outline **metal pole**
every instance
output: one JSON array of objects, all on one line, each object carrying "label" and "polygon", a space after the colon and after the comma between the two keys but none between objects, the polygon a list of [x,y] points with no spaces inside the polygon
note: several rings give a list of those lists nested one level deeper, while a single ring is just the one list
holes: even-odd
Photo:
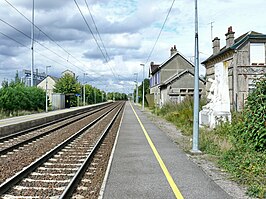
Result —
[{"label": "metal pole", "polygon": [[142,94],[142,111],[144,111],[144,73],[145,65],[144,64],[140,64],[142,67],[143,65],[143,86],[142,91],[143,89]]},{"label": "metal pole", "polygon": [[83,106],[85,106],[85,84],[84,82],[83,89]]},{"label": "metal pole", "polygon": [[138,73],[137,75],[136,80],[136,104],[138,104],[138,79],[137,81],[138,77]]},{"label": "metal pole", "polygon": [[31,39],[31,49],[32,53],[31,68],[31,87],[34,86],[34,0],[33,0],[32,7],[32,24]]},{"label": "metal pole", "polygon": [[199,58],[198,39],[198,15],[197,4],[197,0],[195,0],[195,58],[194,65],[195,63],[194,76],[194,109],[193,132],[193,140],[191,153],[201,153],[201,151],[199,149]]},{"label": "metal pole", "polygon": [[[135,79],[136,84],[136,88],[135,95],[136,93],[135,98],[135,103],[137,103],[137,77],[138,73],[134,73],[135,76],[136,74],[136,81]],[[133,95],[133,99],[134,101],[134,97]]]},{"label": "metal pole", "polygon": [[85,75],[87,75],[87,73],[84,73],[83,82],[83,103],[84,107],[86,102],[85,101]]},{"label": "metal pole", "polygon": [[94,89],[94,104],[96,104],[96,89]]},{"label": "metal pole", "polygon": [[46,66],[46,90],[45,88],[46,92],[46,112],[48,112],[48,94],[47,85],[48,81],[47,83],[48,73],[48,68],[52,66]]}]

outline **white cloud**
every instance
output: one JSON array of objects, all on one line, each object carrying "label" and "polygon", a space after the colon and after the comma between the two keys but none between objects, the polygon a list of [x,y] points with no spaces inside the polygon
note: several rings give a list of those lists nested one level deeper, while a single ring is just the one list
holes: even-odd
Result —
[{"label": "white cloud", "polygon": [[[134,73],[139,73],[139,81],[142,81],[142,68],[139,63],[145,63],[152,48],[168,11],[173,0],[147,0],[143,1],[137,0],[122,1],[118,0],[87,0],[88,4],[98,28],[110,59],[107,64],[82,18],[73,0],[48,0],[44,1],[35,1],[35,22],[38,27],[57,42],[57,45],[39,31],[35,29],[35,37],[37,41],[46,46],[50,51],[35,43],[35,67],[42,73],[47,65],[51,65],[50,73],[59,76],[63,70],[72,69],[79,77],[83,77],[84,70],[92,75],[88,80],[92,85],[100,87],[109,91],[132,91],[134,84]],[[213,37],[218,36],[221,40],[221,45],[225,44],[225,34],[229,26],[233,26],[236,37],[252,30],[266,34],[266,28],[264,24],[264,14],[265,4],[263,0],[206,0],[198,1],[199,21],[199,41],[200,59],[203,60],[212,54],[211,35],[211,26],[209,22],[213,22]],[[147,77],[149,61],[154,61],[158,63],[164,62],[170,55],[170,47],[176,45],[178,50],[193,61],[194,51],[194,0],[180,0],[175,2],[160,38],[146,66],[145,74]],[[0,83],[5,79],[10,79],[14,77],[16,70],[29,69],[31,64],[30,39],[0,21],[0,48]],[[0,18],[22,31],[30,37],[31,24],[4,1],[0,1]],[[24,0],[8,0],[28,18],[31,19],[32,1]],[[102,45],[97,35],[84,1],[76,0],[80,6],[100,46]],[[26,48],[4,36],[3,33],[28,47]],[[102,54],[106,54],[104,48]],[[64,48],[63,50],[58,45]]]}]

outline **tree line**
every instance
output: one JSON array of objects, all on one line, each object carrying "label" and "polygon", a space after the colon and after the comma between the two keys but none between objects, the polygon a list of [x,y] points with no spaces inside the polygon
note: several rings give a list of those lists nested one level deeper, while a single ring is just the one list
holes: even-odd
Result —
[{"label": "tree line", "polygon": [[[4,80],[1,85],[3,86],[0,90],[0,112],[5,115],[18,115],[18,113],[22,111],[39,112],[45,110],[45,96],[46,94],[44,89],[36,87],[31,87],[25,86],[24,82],[21,82],[17,71],[15,79],[10,82]],[[78,78],[73,76],[69,74],[65,74],[56,82],[55,87],[53,91],[55,93],[60,93],[70,95],[70,106],[74,107],[75,106],[83,104],[84,88],[82,84],[78,80]],[[90,85],[86,83],[85,88],[85,99],[86,105],[91,104],[97,103],[104,102],[108,100],[127,100],[127,95],[123,93],[114,92],[108,93]]]}]

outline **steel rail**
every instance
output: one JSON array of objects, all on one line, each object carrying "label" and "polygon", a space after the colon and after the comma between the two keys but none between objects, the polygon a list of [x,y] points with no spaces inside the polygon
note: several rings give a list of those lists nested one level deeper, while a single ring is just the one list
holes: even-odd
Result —
[{"label": "steel rail", "polygon": [[[87,111],[91,111],[91,109],[96,108],[98,108],[102,106],[100,105],[98,106],[92,107],[88,107],[88,109],[82,111],[75,114],[58,119],[50,122],[33,127],[14,133],[13,133],[10,135],[5,136],[0,138],[0,142],[3,142],[13,138],[19,136],[26,134],[31,131],[37,130],[41,128],[47,127],[48,126],[62,121],[78,115]],[[103,104],[105,105],[101,105],[104,106],[109,104]]]},{"label": "steel rail", "polygon": [[[108,107],[102,107],[102,108],[95,110],[94,110],[83,116],[75,119],[59,126],[49,130],[41,134],[35,136],[31,138],[18,143],[4,149],[0,150],[0,155],[4,155],[5,154],[29,143],[47,135],[59,129],[69,125],[75,122],[88,116],[89,115],[96,113]],[[63,121],[65,119],[64,117]]]},{"label": "steel rail", "polygon": [[122,109],[124,105],[123,103],[122,105],[112,119],[106,128],[105,128],[97,142],[94,146],[90,153],[84,161],[72,179],[64,191],[59,198],[60,199],[66,199],[71,198],[72,195],[86,171],[90,164],[90,162],[100,146],[106,136],[113,125],[115,121]]},{"label": "steel rail", "polygon": [[0,186],[0,195],[4,194],[6,192],[16,184],[35,170],[44,163],[51,158],[62,149],[67,145],[73,141],[78,137],[83,134],[86,130],[98,122],[107,115],[119,105],[118,103],[118,105],[114,107],[110,110],[94,120],[85,126],[77,132],[60,144],[55,147],[39,158],[34,162],[29,165],[19,172],[12,177],[8,179],[3,183]]}]

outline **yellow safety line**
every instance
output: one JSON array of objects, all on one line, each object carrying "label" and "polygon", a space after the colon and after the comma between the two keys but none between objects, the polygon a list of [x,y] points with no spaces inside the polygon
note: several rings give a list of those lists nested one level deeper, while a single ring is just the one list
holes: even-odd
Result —
[{"label": "yellow safety line", "polygon": [[173,179],[165,165],[158,152],[152,141],[147,132],[141,121],[138,116],[130,102],[130,105],[140,125],[147,140],[156,158],[159,163],[160,166],[164,173],[165,177],[166,177],[168,182],[172,189],[177,199],[184,199],[181,193],[175,183]]}]

